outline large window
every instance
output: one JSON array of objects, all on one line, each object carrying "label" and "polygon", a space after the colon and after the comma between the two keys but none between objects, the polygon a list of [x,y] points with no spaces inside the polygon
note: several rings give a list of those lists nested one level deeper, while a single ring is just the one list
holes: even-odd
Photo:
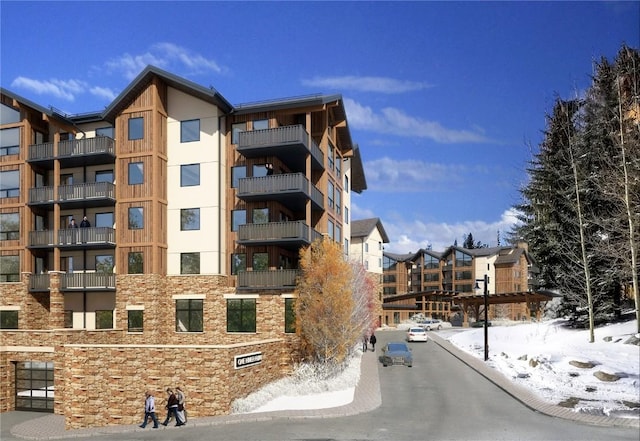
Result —
[{"label": "large window", "polygon": [[237,123],[232,125],[232,144],[238,144],[239,138],[239,134],[242,132],[246,131],[246,123]]},{"label": "large window", "polygon": [[269,209],[267,208],[261,208],[257,209],[252,210],[252,220],[254,224],[264,223],[268,223],[269,221]]},{"label": "large window", "polygon": [[295,299],[291,298],[285,298],[285,333],[295,333],[296,329],[295,322]]},{"label": "large window", "polygon": [[4,129],[0,130],[0,156],[13,155],[19,154],[20,136],[20,128],[11,128],[9,129]]},{"label": "large window", "polygon": [[329,220],[327,224],[327,234],[330,239],[335,240],[334,223],[333,221]]},{"label": "large window", "polygon": [[232,210],[232,231],[238,231],[240,225],[242,225],[246,224],[246,210]]},{"label": "large window", "polygon": [[20,218],[19,213],[0,213],[0,241],[5,240],[19,240],[19,222]]},{"label": "large window", "polygon": [[100,227],[113,228],[114,221],[113,216],[113,212],[108,212],[104,213],[96,213],[95,218],[95,225],[96,227]]},{"label": "large window", "polygon": [[424,258],[424,267],[427,269],[435,269],[439,268],[439,264],[440,260],[435,257],[429,255],[425,255]]},{"label": "large window", "polygon": [[341,195],[340,191],[336,191],[335,194],[335,210],[337,215],[341,215],[342,210],[341,203]]},{"label": "large window", "polygon": [[0,198],[4,198],[19,197],[19,185],[20,175],[18,170],[12,170],[8,171],[0,171]]},{"label": "large window", "polygon": [[0,124],[4,125],[5,124],[9,124],[16,123],[20,122],[20,111],[15,108],[2,103],[0,106]]},{"label": "large window", "polygon": [[192,142],[200,140],[200,120],[198,119],[191,120],[181,121],[181,143]]},{"label": "large window", "polygon": [[180,299],[176,301],[176,332],[203,332],[203,299]]},{"label": "large window", "polygon": [[180,182],[181,187],[194,186],[200,185],[200,164],[188,164],[184,165],[181,165],[181,169]]},{"label": "large window", "polygon": [[141,162],[133,162],[128,164],[128,185],[136,185],[144,183],[144,164]]},{"label": "large window", "polygon": [[144,256],[143,252],[128,252],[128,274],[142,274],[144,271],[143,263],[144,265]]},{"label": "large window", "polygon": [[227,332],[256,332],[256,303],[255,299],[227,299]]},{"label": "large window", "polygon": [[134,140],[143,139],[144,135],[144,120],[141,116],[137,118],[130,118],[128,121],[128,140]]},{"label": "large window", "polygon": [[328,182],[328,190],[327,194],[328,200],[328,204],[329,208],[333,209],[334,207],[334,185],[332,182]]},{"label": "large window", "polygon": [[114,257],[111,255],[97,255],[95,258],[95,271],[98,273],[113,273],[114,261]]},{"label": "large window", "polygon": [[193,253],[181,253],[180,256],[180,265],[181,274],[200,274],[200,252],[195,252]]},{"label": "large window", "polygon": [[461,251],[457,250],[456,249],[455,256],[456,266],[460,267],[461,266],[471,266],[472,264],[472,256]]},{"label": "large window", "polygon": [[95,176],[95,181],[96,183],[100,182],[104,182],[113,183],[114,181],[113,170],[104,170],[100,171],[96,171]]},{"label": "large window", "polygon": [[0,256],[0,282],[20,282],[19,255],[10,255],[8,256]]},{"label": "large window", "polygon": [[328,168],[331,170],[335,169],[334,168],[334,157],[335,149],[333,145],[331,144],[329,144],[328,155]]},{"label": "large window", "polygon": [[246,253],[232,253],[231,270],[231,274],[236,275],[242,271],[246,271]]},{"label": "large window", "polygon": [[0,329],[18,329],[18,310],[2,310],[0,313]]},{"label": "large window", "polygon": [[144,211],[143,207],[131,207],[128,211],[128,225],[129,229],[142,229],[144,226]]},{"label": "large window", "polygon": [[269,266],[268,265],[268,253],[255,253],[254,252],[253,257],[252,267],[254,271],[264,271],[268,270]]},{"label": "large window", "polygon": [[136,332],[138,333],[143,332],[143,310],[128,310],[128,329],[127,327],[128,332]]},{"label": "large window", "polygon": [[255,177],[263,177],[268,175],[268,170],[266,166],[266,164],[257,164],[252,166],[252,176]]},{"label": "large window", "polygon": [[96,313],[96,329],[113,329],[113,310],[96,310],[95,315]]},{"label": "large window", "polygon": [[232,188],[238,188],[239,184],[239,180],[243,178],[246,178],[247,174],[246,173],[246,166],[234,166],[231,170],[231,184]]},{"label": "large window", "polygon": [[194,230],[200,230],[200,208],[191,208],[189,209],[180,209],[181,225],[181,231]]},{"label": "large window", "polygon": [[253,123],[253,130],[259,130],[268,129],[269,127],[269,120],[267,119],[262,119],[260,120],[254,120]]},{"label": "large window", "polygon": [[113,139],[114,137],[114,128],[112,127],[104,127],[102,128],[97,128],[95,134],[96,137],[108,137]]}]

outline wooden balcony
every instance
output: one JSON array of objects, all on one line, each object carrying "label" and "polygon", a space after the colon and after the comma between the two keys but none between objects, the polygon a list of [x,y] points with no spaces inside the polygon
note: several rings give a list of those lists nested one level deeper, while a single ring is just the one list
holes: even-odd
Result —
[{"label": "wooden balcony", "polygon": [[43,205],[52,204],[57,201],[63,208],[86,207],[110,206],[115,204],[115,186],[110,182],[96,182],[92,183],[87,183],[59,186],[57,195],[54,199],[54,194],[53,187],[39,187],[29,189],[29,205]]},{"label": "wooden balcony", "polygon": [[75,272],[61,275],[61,285],[60,289],[63,291],[81,291],[90,290],[94,291],[98,290],[111,291],[115,290],[115,274],[111,273],[100,273],[96,272],[92,273],[83,273]]},{"label": "wooden balcony", "polygon": [[44,168],[53,169],[53,159],[60,160],[62,168],[107,163],[112,163],[115,161],[114,146],[114,140],[108,137],[100,136],[99,137],[80,139],[74,139],[59,142],[57,154],[54,153],[54,143],[50,142],[46,143],[30,145],[28,162],[35,163]]},{"label": "wooden balcony", "polygon": [[303,221],[294,221],[292,222],[275,222],[255,224],[245,224],[239,226],[237,243],[241,245],[251,246],[274,245],[284,247],[292,247],[296,248],[301,246],[308,245],[316,238],[321,236],[318,232],[312,229]]},{"label": "wooden balcony", "polygon": [[247,158],[251,158],[271,156],[276,156],[293,171],[305,171],[307,155],[311,155],[312,169],[324,169],[323,154],[315,141],[310,138],[303,125],[293,125],[269,129],[240,132],[238,138],[237,151]]},{"label": "wooden balcony", "polygon": [[34,274],[30,276],[29,283],[29,292],[48,292],[50,289],[50,278],[49,274]]},{"label": "wooden balcony", "polygon": [[92,228],[64,229],[58,230],[57,234],[52,231],[29,231],[29,242],[28,246],[31,248],[66,247],[112,248],[115,246],[115,229],[107,227],[90,227]]},{"label": "wooden balcony", "polygon": [[317,209],[322,210],[324,206],[323,194],[319,191],[315,185],[311,184],[303,173],[292,173],[290,174],[278,174],[269,176],[240,179],[236,195],[240,199],[247,202],[254,201],[276,201],[284,205],[294,211],[304,211],[307,200],[312,200],[312,209]]},{"label": "wooden balcony", "polygon": [[284,269],[282,270],[254,271],[243,271],[238,274],[238,289],[246,290],[253,289],[294,289],[296,285],[296,281],[300,271],[296,269]]}]

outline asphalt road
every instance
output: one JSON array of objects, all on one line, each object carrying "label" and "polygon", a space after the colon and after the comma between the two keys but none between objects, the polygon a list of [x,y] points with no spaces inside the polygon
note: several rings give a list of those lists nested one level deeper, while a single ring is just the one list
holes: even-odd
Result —
[{"label": "asphalt road", "polygon": [[[414,367],[408,368],[403,366],[379,367],[380,386],[382,395],[382,405],[373,411],[348,417],[303,419],[280,419],[200,427],[184,427],[177,430],[163,430],[101,435],[90,438],[74,438],[75,440],[96,439],[107,441],[167,440],[284,441],[380,440],[391,441],[420,440],[489,440],[493,441],[536,440],[544,441],[639,440],[638,429],[591,426],[540,414],[526,407],[433,342],[424,343],[411,343],[414,355]],[[377,352],[389,340],[403,339],[404,331],[378,332]],[[13,439],[4,437],[6,433],[3,427],[3,441]],[[363,356],[375,356],[370,352]]]}]

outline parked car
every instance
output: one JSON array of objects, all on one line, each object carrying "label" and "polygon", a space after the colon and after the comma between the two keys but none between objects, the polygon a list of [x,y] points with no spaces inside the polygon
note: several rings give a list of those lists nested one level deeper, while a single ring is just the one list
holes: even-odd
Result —
[{"label": "parked car", "polygon": [[428,319],[421,322],[420,325],[422,327],[428,331],[435,330],[439,330],[447,328],[451,328],[452,326],[450,322],[446,322],[439,319]]},{"label": "parked car", "polygon": [[427,334],[425,329],[421,327],[412,327],[407,330],[406,336],[406,341],[411,342],[418,341],[427,342],[428,339]]},{"label": "parked car", "polygon": [[381,359],[384,367],[391,365],[404,365],[412,368],[412,355],[411,350],[405,342],[388,342],[382,349],[382,355]]},{"label": "parked car", "polygon": [[[471,327],[476,328],[483,328],[484,326],[484,320],[477,320],[471,324]],[[491,326],[492,325],[491,321],[487,321],[487,326]]]}]

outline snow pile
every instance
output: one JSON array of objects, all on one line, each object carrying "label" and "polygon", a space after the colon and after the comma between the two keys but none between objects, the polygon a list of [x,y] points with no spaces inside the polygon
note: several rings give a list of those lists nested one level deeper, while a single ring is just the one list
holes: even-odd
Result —
[{"label": "snow pile", "polygon": [[345,405],[353,401],[355,389],[360,377],[361,352],[357,350],[355,355],[350,359],[345,369],[337,372],[335,367],[324,365],[299,364],[291,375],[270,384],[242,399],[235,400],[232,406],[232,413],[249,413],[291,409],[318,409],[335,407]]},{"label": "snow pile", "polygon": [[[488,336],[489,356],[488,364],[518,384],[534,391],[538,397],[550,403],[570,407],[579,412],[620,417],[640,415],[640,346],[623,343],[635,335],[636,322],[632,321],[600,327],[594,330],[595,342],[589,344],[589,331],[567,328],[565,320],[557,319],[544,322],[490,327]],[[457,333],[447,338],[457,347],[478,357],[484,357],[484,330],[480,328]],[[601,381],[595,375],[599,372],[620,378],[615,381]]]}]

